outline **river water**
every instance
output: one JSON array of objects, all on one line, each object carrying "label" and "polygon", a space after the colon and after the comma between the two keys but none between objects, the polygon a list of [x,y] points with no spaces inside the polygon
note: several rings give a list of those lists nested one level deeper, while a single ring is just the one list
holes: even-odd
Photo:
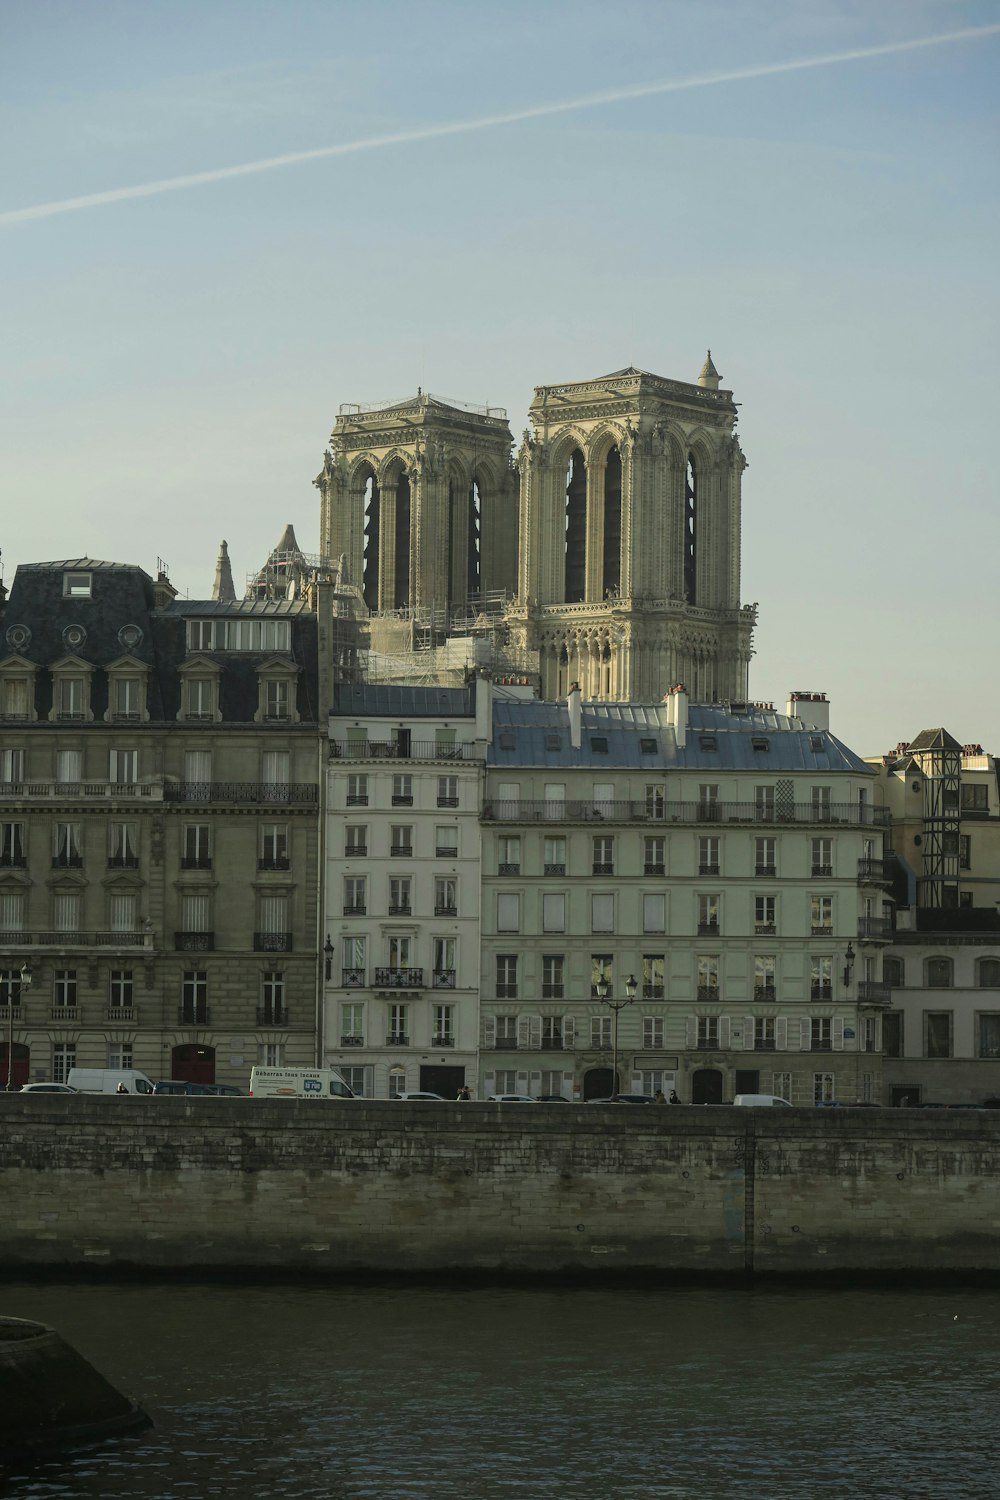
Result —
[{"label": "river water", "polygon": [[648,1288],[632,1290],[125,1285],[0,1284],[0,1312],[47,1322],[155,1419],[152,1431],[0,1478],[0,1494],[13,1497],[157,1497],[162,1500],[281,1496],[281,1500],[515,1500],[760,1500],[863,1497],[867,1500],[989,1500],[1000,1493],[997,1441],[1000,1293],[989,1290]]}]

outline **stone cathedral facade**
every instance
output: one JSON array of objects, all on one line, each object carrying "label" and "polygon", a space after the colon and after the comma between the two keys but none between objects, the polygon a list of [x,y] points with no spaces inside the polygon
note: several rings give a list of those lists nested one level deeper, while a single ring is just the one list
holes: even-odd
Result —
[{"label": "stone cathedral facade", "polygon": [[537,387],[515,464],[505,411],[446,402],[421,392],[410,400],[382,407],[342,406],[319,475],[322,553],[343,560],[343,569],[373,615],[407,614],[432,626],[438,640],[496,600],[503,600],[504,631],[513,649],[535,663],[542,698],[563,698],[575,680],[588,700],[654,702],[680,681],[696,702],[745,700],[756,610],[740,601],[741,482],[746,462],[736,432],[737,406],[708,355],[695,384],[664,378],[631,367],[594,380]]}]

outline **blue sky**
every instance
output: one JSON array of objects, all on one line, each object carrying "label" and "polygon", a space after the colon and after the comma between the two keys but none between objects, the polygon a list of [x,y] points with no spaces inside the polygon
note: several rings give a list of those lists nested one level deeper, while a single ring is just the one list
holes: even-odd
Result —
[{"label": "blue sky", "polygon": [[219,540],[227,537],[237,579],[260,562],[289,520],[307,551],[318,547],[316,472],[339,404],[430,391],[506,407],[519,437],[534,384],[585,378],[630,364],[694,380],[708,346],[739,403],[745,451],[743,598],[761,605],[752,693],[782,702],[789,688],[829,692],[835,730],[861,753],[878,753],[936,723],[1000,753],[1000,702],[993,665],[1000,527],[995,478],[1000,30],[927,47],[612,102],[24,220],[16,211],[303,151],[537,108],[596,94],[886,46],[1000,24],[1000,4],[952,0],[602,0],[506,0],[224,3],[220,0],[5,0],[0,9],[0,294],[3,306],[0,545],[8,580],[18,562],[85,554],[169,568],[175,586],[195,597],[209,592]]}]

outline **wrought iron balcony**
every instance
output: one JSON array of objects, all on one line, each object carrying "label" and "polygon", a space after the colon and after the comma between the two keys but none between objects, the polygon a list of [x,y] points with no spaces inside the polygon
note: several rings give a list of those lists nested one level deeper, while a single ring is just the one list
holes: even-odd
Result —
[{"label": "wrought iron balcony", "polygon": [[196,932],[189,932],[175,931],[174,936],[175,951],[214,951],[214,931]]},{"label": "wrought iron balcony", "polygon": [[388,1033],[386,1037],[386,1045],[409,1046],[409,1036],[405,1033]]},{"label": "wrought iron balcony", "polygon": [[342,968],[342,987],[347,988],[364,988],[366,983],[366,970],[363,968]]},{"label": "wrought iron balcony", "polygon": [[608,862],[594,861],[592,865],[592,873],[595,875],[614,875],[614,867],[613,862]]},{"label": "wrought iron balcony", "polygon": [[139,859],[137,855],[131,854],[118,854],[110,856],[107,861],[107,867],[110,869],[139,869]]},{"label": "wrought iron balcony", "polygon": [[857,986],[857,997],[859,1005],[871,1005],[887,1006],[892,1004],[892,989],[890,985],[881,981],[860,980]]},{"label": "wrought iron balcony", "polygon": [[348,794],[346,798],[346,805],[350,807],[353,806],[367,806],[369,802],[368,794]]},{"label": "wrought iron balcony", "polygon": [[833,988],[831,983],[813,983],[810,987],[810,997],[812,1000],[827,1001],[832,1000],[833,996]]},{"label": "wrought iron balcony", "polygon": [[340,1044],[342,1048],[351,1047],[362,1047],[364,1044],[364,1036],[352,1033],[350,1034],[342,1035],[340,1039]]},{"label": "wrought iron balcony", "polygon": [[455,989],[457,975],[454,969],[432,970],[432,987],[438,989]]},{"label": "wrought iron balcony", "polygon": [[825,877],[832,877],[834,872],[832,864],[818,864],[814,863],[811,867],[811,876],[816,878]]},{"label": "wrought iron balcony", "polygon": [[206,855],[199,855],[195,856],[182,856],[179,866],[183,869],[191,869],[208,870],[212,868],[212,860],[210,856]]},{"label": "wrought iron balcony", "polygon": [[15,854],[4,853],[0,858],[0,868],[26,868],[26,856],[22,853],[13,853]]},{"label": "wrought iron balcony", "polygon": [[195,782],[179,781],[167,783],[163,788],[162,797],[167,801],[187,803],[226,803],[242,805],[265,804],[318,804],[318,783],[302,782]]},{"label": "wrought iron balcony", "polygon": [[643,983],[642,988],[642,998],[645,1000],[661,1000],[665,999],[665,986],[662,984],[648,983]]},{"label": "wrought iron balcony", "polygon": [[417,760],[472,760],[483,757],[474,742],[464,742],[451,745],[441,745],[434,742],[379,741],[358,741],[337,738],[330,741],[330,756],[334,759],[363,760],[368,759]]},{"label": "wrought iron balcony", "polygon": [[52,856],[51,865],[53,869],[62,868],[77,869],[81,869],[83,864],[82,854],[57,854]]},{"label": "wrought iron balcony", "polygon": [[274,1005],[257,1007],[257,1027],[283,1027],[289,1024],[289,1014],[287,1008],[283,1006]]},{"label": "wrought iron balcony", "polygon": [[657,863],[646,863],[644,866],[644,875],[664,876],[665,872],[665,864],[661,862]]},{"label": "wrought iron balcony", "polygon": [[805,1050],[811,1050],[815,1052],[827,1052],[832,1051],[832,1039],[827,1037],[817,1039],[812,1038]]},{"label": "wrought iron balcony", "polygon": [[153,932],[149,931],[99,932],[78,930],[66,931],[7,932],[0,933],[0,944],[6,948],[37,947],[69,948],[74,947],[123,948],[153,948]]},{"label": "wrought iron balcony", "polygon": [[814,937],[832,937],[834,930],[832,924],[818,923],[811,924],[810,934]]},{"label": "wrought iron balcony", "polygon": [[412,915],[412,907],[409,901],[405,902],[401,902],[389,903],[388,910],[388,914],[393,916],[406,915]]},{"label": "wrought iron balcony", "polygon": [[718,876],[720,873],[720,866],[717,862],[699,863],[698,872],[699,876]]},{"label": "wrought iron balcony", "polygon": [[375,972],[375,986],[386,988],[422,988],[424,984],[424,968],[412,967],[376,967]]},{"label": "wrought iron balcony", "polygon": [[761,985],[755,985],[753,991],[753,997],[755,1002],[766,1003],[775,1003],[777,999],[776,988],[774,984],[765,984]]},{"label": "wrought iron balcony", "polygon": [[434,913],[435,917],[448,916],[458,917],[457,905],[452,902],[447,904],[435,904]]},{"label": "wrought iron balcony", "polygon": [[772,936],[776,935],[776,924],[772,922],[761,922],[754,924],[754,933],[758,936]]},{"label": "wrought iron balcony", "polygon": [[391,857],[411,857],[413,851],[412,844],[400,844],[392,845],[389,852]]},{"label": "wrought iron balcony", "polygon": [[850,803],[819,805],[800,803],[761,805],[750,802],[675,802],[665,804],[662,809],[650,809],[644,801],[607,800],[597,803],[587,800],[495,799],[484,803],[481,816],[484,821],[519,822],[623,822],[696,824],[725,822],[761,825],[821,825],[838,824],[867,827],[883,827],[889,825],[889,812],[886,808]]},{"label": "wrought iron balcony", "polygon": [[343,904],[343,915],[348,916],[361,915],[365,915],[367,910],[365,903],[352,902],[348,902]]},{"label": "wrought iron balcony", "polygon": [[444,1034],[432,1037],[431,1045],[435,1048],[455,1047],[455,1038],[453,1034]]},{"label": "wrought iron balcony", "polygon": [[719,1046],[718,1036],[712,1037],[699,1037],[697,1041],[697,1049],[706,1051],[711,1050],[718,1050]]},{"label": "wrought iron balcony", "polygon": [[521,871],[521,867],[519,863],[516,864],[507,862],[498,864],[498,875],[503,876],[519,876]]},{"label": "wrought iron balcony", "polygon": [[877,939],[890,940],[892,935],[892,926],[891,919],[884,917],[861,917],[859,920],[858,935],[860,939],[867,940]]},{"label": "wrought iron balcony", "polygon": [[436,846],[435,851],[435,856],[439,858],[458,858],[458,846]]},{"label": "wrought iron balcony", "polygon": [[698,1001],[706,1003],[718,1002],[720,999],[720,992],[718,984],[699,984],[697,987],[697,997]]},{"label": "wrought iron balcony", "polygon": [[697,925],[698,935],[717,935],[719,932],[719,923],[718,919],[708,919],[710,920],[699,921]]},{"label": "wrought iron balcony", "polygon": [[291,867],[290,857],[285,856],[260,856],[258,860],[258,871],[288,871]]},{"label": "wrought iron balcony", "polygon": [[293,951],[293,934],[289,932],[282,933],[266,932],[254,932],[254,951],[261,952],[281,952],[285,953]]},{"label": "wrought iron balcony", "polygon": [[350,844],[345,847],[345,858],[354,858],[367,857],[368,851],[368,847],[366,843],[361,844]]},{"label": "wrought iron balcony", "polygon": [[459,805],[459,798],[456,796],[438,796],[436,805],[440,808],[457,808]]},{"label": "wrought iron balcony", "polygon": [[504,1033],[498,1032],[495,1041],[495,1048],[499,1050],[509,1051],[518,1049],[518,1040],[516,1034],[512,1033]]},{"label": "wrought iron balcony", "polygon": [[412,794],[393,794],[391,798],[391,806],[412,806],[414,801]]},{"label": "wrought iron balcony", "polygon": [[565,863],[550,863],[544,865],[543,872],[545,876],[552,876],[561,877],[566,875],[566,867]]},{"label": "wrought iron balcony", "polygon": [[769,1038],[754,1038],[753,1050],[758,1051],[774,1051],[776,1047],[775,1039],[773,1037]]},{"label": "wrought iron balcony", "polygon": [[857,874],[858,882],[862,884],[888,884],[890,878],[887,872],[887,862],[881,859],[867,858],[859,858],[857,868]]},{"label": "wrought iron balcony", "polygon": [[773,864],[755,864],[755,876],[765,878],[774,878],[776,875],[776,866]]}]

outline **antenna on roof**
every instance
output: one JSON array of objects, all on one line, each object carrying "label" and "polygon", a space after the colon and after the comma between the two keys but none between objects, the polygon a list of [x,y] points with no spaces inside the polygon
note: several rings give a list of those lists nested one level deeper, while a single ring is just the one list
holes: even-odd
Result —
[{"label": "antenna on roof", "polygon": [[158,576],[167,576],[169,572],[169,568],[166,561],[160,557],[157,557],[157,570]]}]

